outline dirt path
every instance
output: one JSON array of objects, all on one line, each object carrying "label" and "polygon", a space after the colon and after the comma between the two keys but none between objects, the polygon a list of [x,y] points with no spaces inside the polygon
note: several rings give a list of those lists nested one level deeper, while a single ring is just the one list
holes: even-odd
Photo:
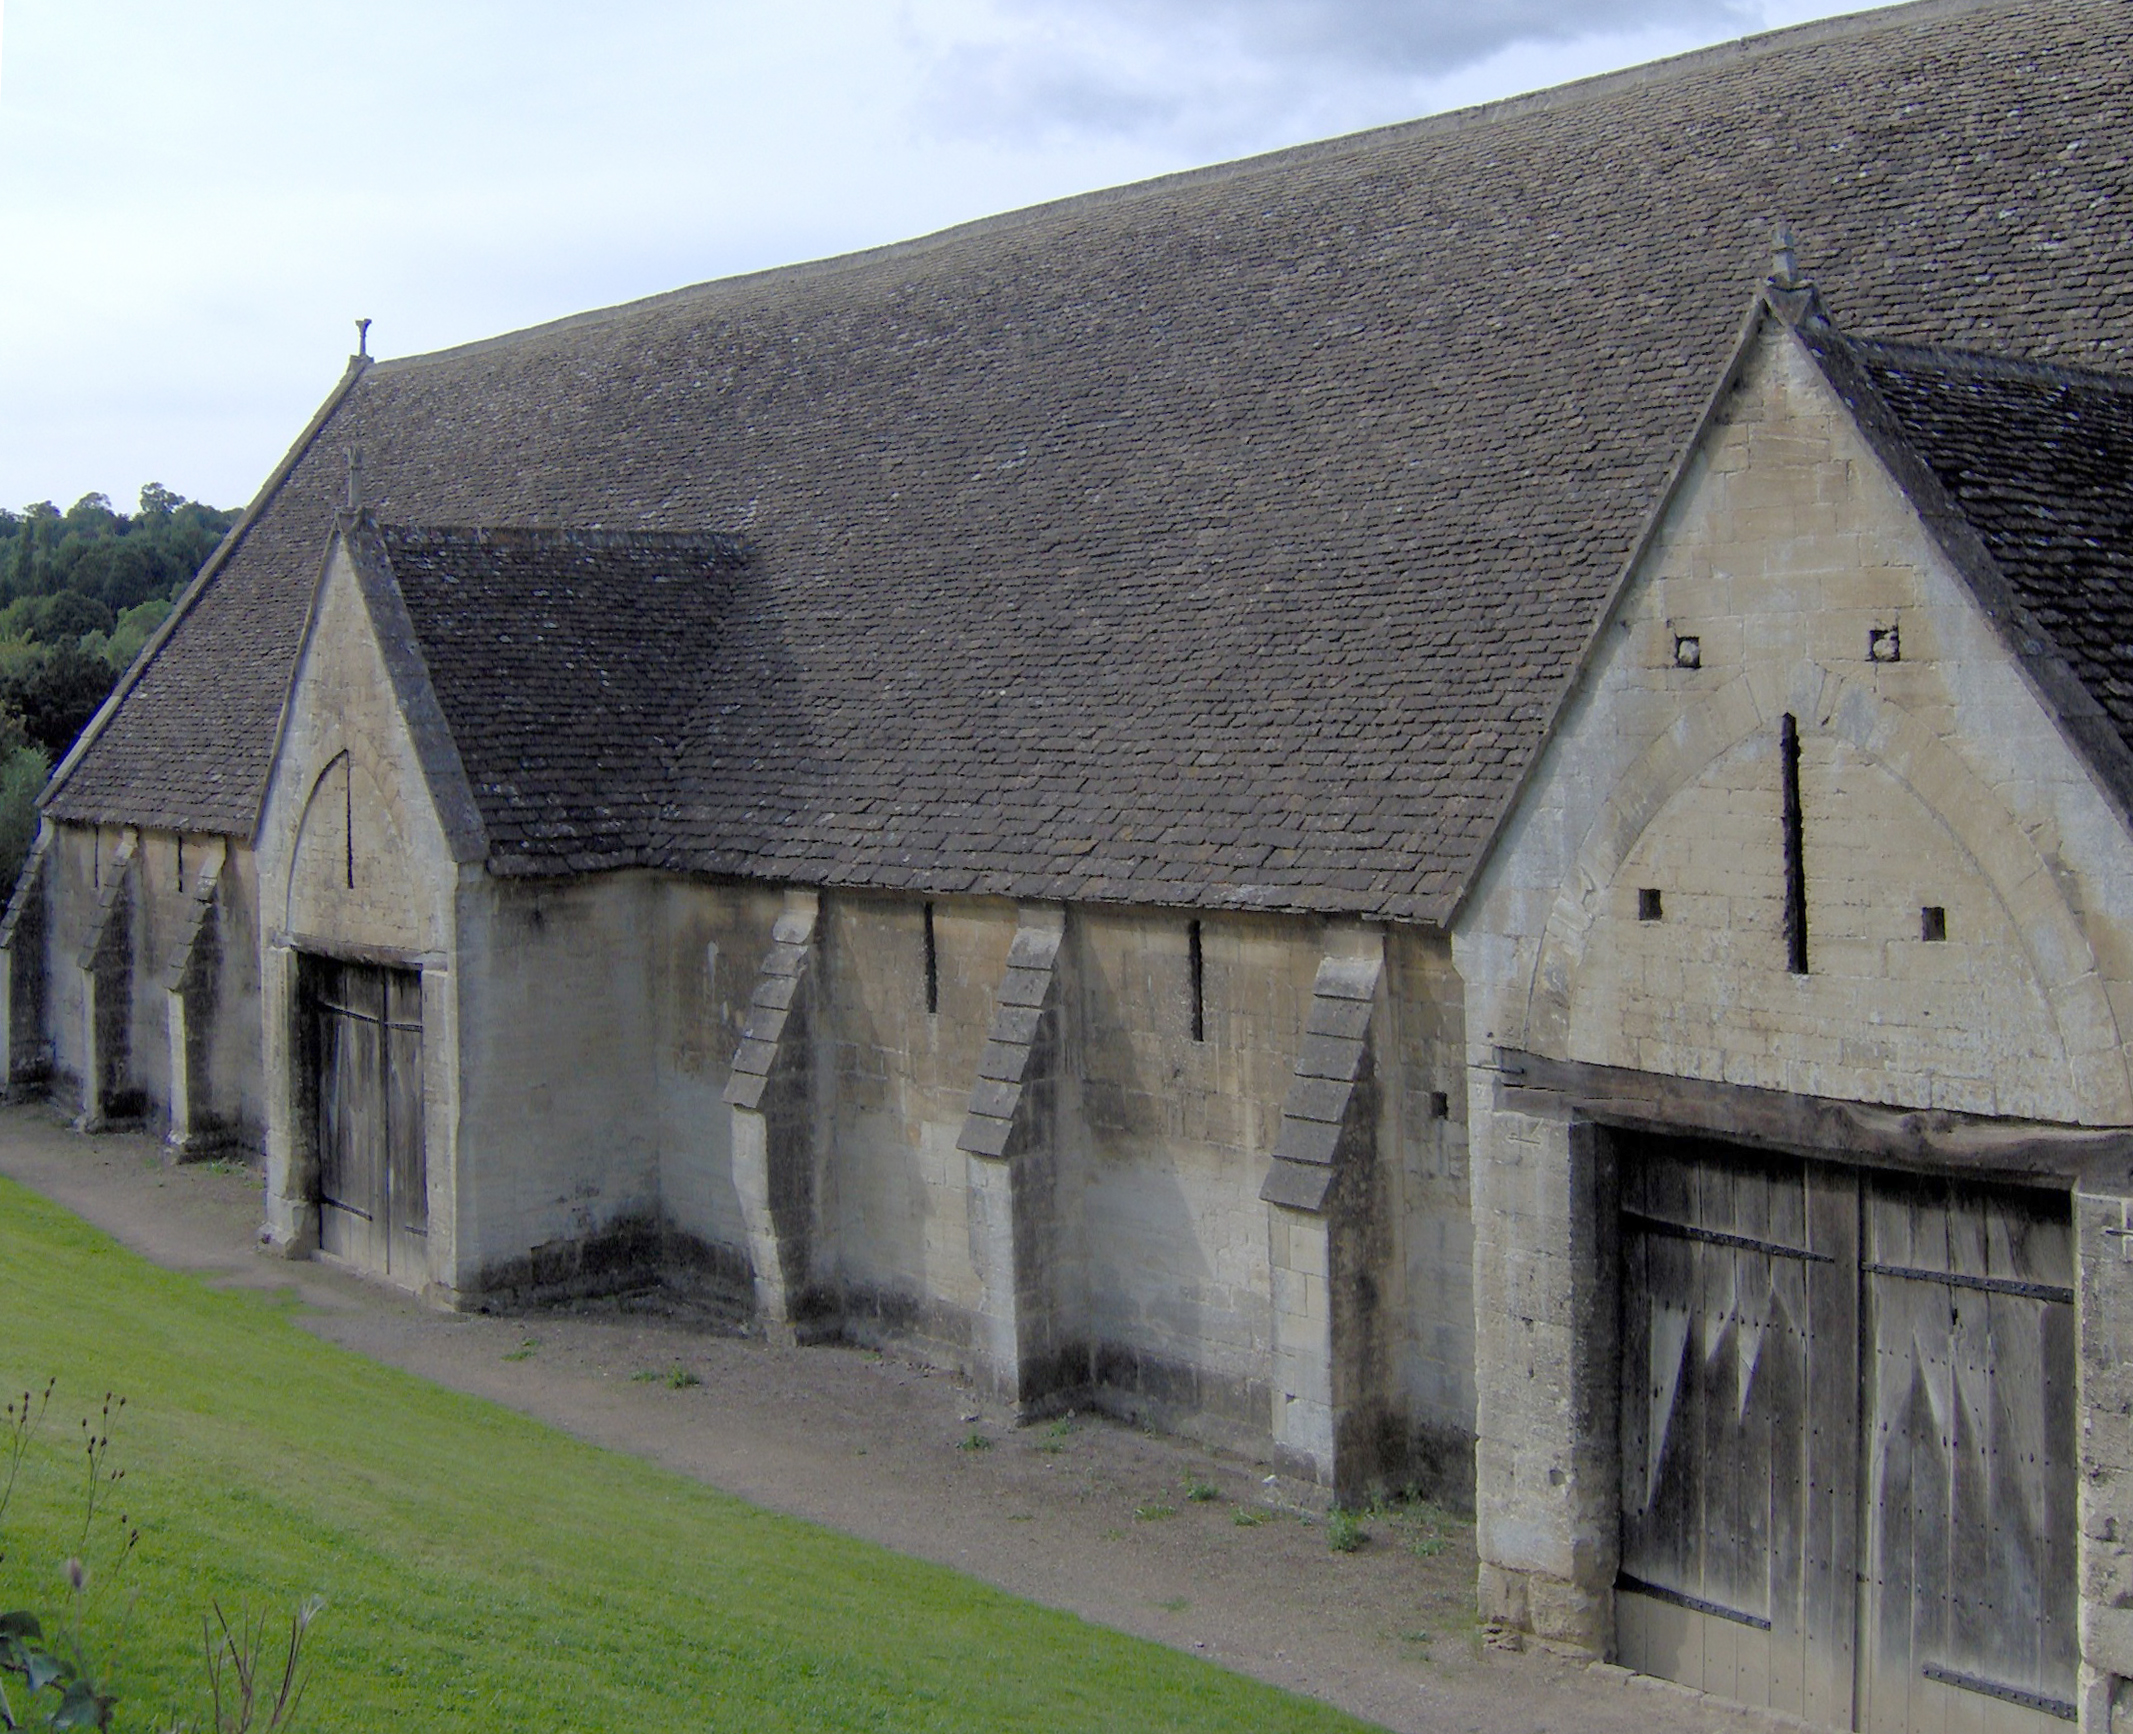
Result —
[{"label": "dirt path", "polygon": [[1306,1488],[1264,1480],[1261,1466],[1092,1417],[1016,1430],[959,1380],[892,1358],[837,1348],[787,1350],[695,1328],[682,1319],[612,1306],[499,1318],[445,1315],[329,1265],[274,1260],[257,1252],[258,1176],[241,1168],[170,1166],[153,1140],[125,1135],[81,1138],[35,1107],[0,1108],[0,1171],[72,1210],[155,1262],[231,1285],[298,1290],[310,1330],[345,1347],[541,1419],[583,1440],[646,1458],[745,1498],[964,1571],[1016,1594],[1181,1648],[1399,1730],[1635,1734],[1772,1729],[1776,1722],[1612,1669],[1486,1648],[1473,1614],[1472,1528],[1424,1513],[1368,1520],[1369,1542],[1352,1554],[1334,1554]]}]

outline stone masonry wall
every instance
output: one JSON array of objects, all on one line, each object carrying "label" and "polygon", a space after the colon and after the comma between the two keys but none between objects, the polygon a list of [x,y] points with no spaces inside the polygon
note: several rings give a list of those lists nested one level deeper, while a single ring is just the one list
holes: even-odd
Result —
[{"label": "stone masonry wall", "polygon": [[[122,1119],[140,1118],[158,1130],[169,1126],[171,1061],[165,975],[192,908],[191,890],[209,859],[229,852],[218,895],[213,943],[215,992],[203,1008],[210,1093],[198,1106],[216,1130],[216,1143],[256,1148],[262,1136],[264,1101],[259,1052],[256,868],[250,850],[229,847],[224,839],[157,831],[132,832],[124,1006],[120,1008],[126,1089],[116,1107]],[[88,1033],[83,1020],[85,987],[79,960],[100,916],[104,884],[129,834],[125,828],[54,824],[46,896],[48,922],[44,938],[45,1026],[53,1057],[52,1091],[57,1100],[78,1106]]]},{"label": "stone masonry wall", "polygon": [[663,878],[659,883],[657,939],[649,969],[658,1111],[659,1191],[671,1237],[666,1260],[678,1276],[697,1268],[714,1281],[745,1280],[747,1229],[733,1181],[731,1119],[722,1097],[745,1020],[759,962],[767,950],[781,900],[775,889]]},{"label": "stone masonry wall", "polygon": [[1443,1499],[1462,1506],[1471,1501],[1474,1391],[1473,1233],[1467,1141],[1464,994],[1445,937],[1412,929],[1392,929],[1386,950],[1391,1031],[1382,1097],[1381,1147],[1397,1156],[1388,1165],[1401,1254],[1386,1309],[1400,1324],[1393,1356],[1391,1402],[1406,1423],[1405,1472]]},{"label": "stone masonry wall", "polygon": [[114,850],[120,834],[116,828],[57,825],[51,858],[46,949],[46,1012],[53,1051],[53,1099],[70,1107],[79,1106],[86,1052],[82,980],[76,961],[97,917],[102,860]]},{"label": "stone masonry wall", "polygon": [[459,1134],[459,1261],[455,1284],[464,1297],[493,1302],[603,1288],[654,1277],[659,1269],[662,1201],[653,999],[647,978],[656,940],[660,887],[646,875],[607,875],[583,880],[526,884],[473,876],[460,894],[458,918]]},{"label": "stone masonry wall", "polygon": [[1193,1039],[1189,920],[1166,912],[1079,911],[1073,934],[1073,1039],[1085,1152],[1080,1207],[1087,1249],[1088,1323],[1100,1384],[1116,1405],[1164,1422],[1264,1431],[1272,1411],[1268,1208],[1259,1201],[1320,957],[1314,924],[1244,916],[1202,919],[1203,1040]]},{"label": "stone masonry wall", "polygon": [[1017,925],[1013,906],[986,899],[934,902],[937,1012],[927,1012],[923,901],[833,895],[825,900],[820,938],[826,1004],[816,1032],[834,1080],[832,1151],[817,1193],[821,1223],[811,1275],[835,1296],[849,1327],[864,1331],[869,1313],[891,1328],[937,1341],[958,1357],[968,1348],[970,1313],[980,1304],[967,1216],[967,1161],[958,1146],[996,989]]}]

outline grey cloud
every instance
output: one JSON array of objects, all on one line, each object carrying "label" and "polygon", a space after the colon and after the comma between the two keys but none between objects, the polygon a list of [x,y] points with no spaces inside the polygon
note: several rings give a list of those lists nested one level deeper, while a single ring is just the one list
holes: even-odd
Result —
[{"label": "grey cloud", "polygon": [[1254,144],[1272,131],[1361,125],[1410,113],[1420,86],[1518,44],[1567,40],[1668,26],[1718,37],[1757,26],[1760,8],[1753,0],[1498,0],[1492,5],[1450,0],[995,0],[993,34],[939,45],[933,52],[928,107],[950,130],[1026,138],[1169,135],[1200,148]]},{"label": "grey cloud", "polygon": [[1118,25],[1164,36],[1206,32],[1231,36],[1245,50],[1422,75],[1445,75],[1516,42],[1574,38],[1661,26],[1750,26],[1756,9],[1740,0],[1500,0],[1479,5],[1456,0],[1231,0],[1215,5],[1179,0],[1007,0],[1006,11],[1032,17],[1111,17]]}]

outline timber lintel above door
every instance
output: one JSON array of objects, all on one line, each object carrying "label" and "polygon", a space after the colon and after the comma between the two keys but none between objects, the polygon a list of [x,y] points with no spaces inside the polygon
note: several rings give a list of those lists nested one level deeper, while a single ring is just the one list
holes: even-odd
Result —
[{"label": "timber lintel above door", "polygon": [[2008,1182],[2122,1192],[2133,1191],[2133,1127],[2086,1127],[1862,1103],[1562,1059],[1500,1047],[1493,1051],[1499,1103],[1506,1109],[1551,1118],[1574,1118],[1627,1130],[1716,1137],[1752,1147],[1893,1168],[1962,1173]]}]

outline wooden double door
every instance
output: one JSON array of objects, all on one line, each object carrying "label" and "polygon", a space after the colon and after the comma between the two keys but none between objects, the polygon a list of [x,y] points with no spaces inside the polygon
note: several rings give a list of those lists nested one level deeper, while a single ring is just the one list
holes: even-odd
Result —
[{"label": "wooden double door", "polygon": [[1621,1572],[1616,1603],[1619,1658],[1628,1666],[1836,1727],[1906,1734],[2062,1729],[2075,1718],[2077,1660],[2073,1273],[2068,1194],[1904,1176],[1762,1155],[1699,1140],[1621,1139]]},{"label": "wooden double door", "polygon": [[321,1250],[349,1263],[414,1287],[427,1279],[427,1182],[423,1105],[423,1031],[419,972],[308,956],[303,961],[307,1062],[317,1155]]}]

